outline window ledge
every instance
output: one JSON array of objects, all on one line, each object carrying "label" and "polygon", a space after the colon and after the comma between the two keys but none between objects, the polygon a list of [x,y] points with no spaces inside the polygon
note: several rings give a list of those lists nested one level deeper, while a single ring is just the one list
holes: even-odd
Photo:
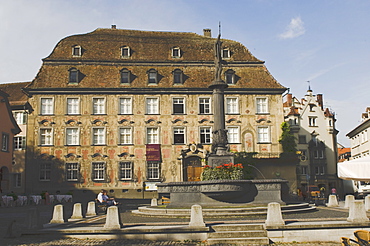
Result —
[{"label": "window ledge", "polygon": [[257,142],[257,144],[272,144],[272,142]]},{"label": "window ledge", "polygon": [[270,113],[268,112],[264,113],[256,113],[256,115],[270,115]]}]

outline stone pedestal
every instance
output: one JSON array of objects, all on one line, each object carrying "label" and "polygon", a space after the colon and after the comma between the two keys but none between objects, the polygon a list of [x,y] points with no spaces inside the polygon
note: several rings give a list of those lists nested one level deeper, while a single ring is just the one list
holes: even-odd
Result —
[{"label": "stone pedestal", "polygon": [[345,203],[344,208],[350,208],[350,207],[352,203],[355,199],[356,198],[352,195],[346,195],[345,199]]},{"label": "stone pedestal", "polygon": [[118,207],[114,206],[110,206],[107,211],[106,222],[104,226],[104,229],[112,230],[116,229],[120,229],[121,227],[120,223]]},{"label": "stone pedestal", "polygon": [[282,217],[281,208],[279,203],[274,203],[274,202],[268,204],[267,218],[265,222],[265,225],[268,226],[280,226],[285,225],[285,223]]},{"label": "stone pedestal", "polygon": [[193,205],[191,208],[191,216],[189,226],[190,227],[194,228],[205,227],[205,222],[204,224],[202,208],[200,205]]},{"label": "stone pedestal", "polygon": [[367,195],[365,198],[365,209],[366,211],[370,211],[370,195]]},{"label": "stone pedestal", "polygon": [[223,164],[234,163],[234,156],[232,155],[217,155],[213,154],[208,157],[208,165],[212,167],[215,167]]},{"label": "stone pedestal", "polygon": [[49,222],[52,224],[64,223],[63,212],[63,205],[59,204],[61,205],[56,205],[54,206],[53,217],[51,221]]},{"label": "stone pedestal", "polygon": [[82,208],[81,203],[75,203],[73,209],[73,213],[70,219],[69,220],[69,221],[78,220],[82,219],[83,218],[82,213]]},{"label": "stone pedestal", "polygon": [[96,216],[96,212],[95,203],[94,201],[90,201],[88,204],[87,210],[86,217],[89,217]]},{"label": "stone pedestal", "polygon": [[151,206],[154,207],[158,206],[158,203],[156,198],[152,198],[151,201]]},{"label": "stone pedestal", "polygon": [[335,195],[329,195],[328,203],[327,206],[330,207],[338,207],[339,205],[337,198],[337,196]]},{"label": "stone pedestal", "polygon": [[30,230],[42,228],[42,225],[39,218],[39,212],[37,207],[32,208],[28,209],[27,218],[27,229],[32,229]]},{"label": "stone pedestal", "polygon": [[367,222],[369,221],[368,217],[367,217],[363,201],[361,200],[354,200],[351,204],[349,208],[349,216],[347,219],[348,222],[356,223],[360,223]]}]

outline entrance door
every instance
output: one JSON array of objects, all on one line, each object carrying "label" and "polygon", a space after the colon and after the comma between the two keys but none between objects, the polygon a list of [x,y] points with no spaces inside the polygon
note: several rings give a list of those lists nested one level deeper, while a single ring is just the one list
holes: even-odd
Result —
[{"label": "entrance door", "polygon": [[195,156],[191,156],[193,157],[189,157],[184,160],[184,172],[183,180],[186,181],[200,181],[200,176],[202,172],[201,159],[202,158]]}]

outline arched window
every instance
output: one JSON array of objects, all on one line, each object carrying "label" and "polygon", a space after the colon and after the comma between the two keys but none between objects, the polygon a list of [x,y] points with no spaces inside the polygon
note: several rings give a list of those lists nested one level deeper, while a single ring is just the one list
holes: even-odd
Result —
[{"label": "arched window", "polygon": [[184,76],[182,70],[178,69],[175,69],[173,72],[173,83],[176,84],[183,84],[184,82]]},{"label": "arched window", "polygon": [[235,71],[234,71],[231,69],[230,69],[226,71],[225,74],[225,80],[227,84],[235,84]]},{"label": "arched window", "polygon": [[125,68],[120,71],[121,75],[121,83],[123,84],[127,84],[131,83],[131,72],[127,69]]},{"label": "arched window", "polygon": [[150,69],[150,71],[149,69],[147,73],[148,75],[148,83],[151,84],[157,84],[158,82],[158,72],[154,69]]},{"label": "arched window", "polygon": [[73,68],[69,69],[69,84],[75,84],[79,83],[79,70],[76,69],[76,68]]}]

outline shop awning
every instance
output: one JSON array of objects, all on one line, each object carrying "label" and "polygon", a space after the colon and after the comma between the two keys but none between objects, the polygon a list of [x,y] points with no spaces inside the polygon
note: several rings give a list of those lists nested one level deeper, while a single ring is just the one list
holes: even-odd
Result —
[{"label": "shop awning", "polygon": [[338,175],[339,178],[347,180],[369,181],[370,181],[370,156],[366,156],[368,157],[364,157],[348,161],[338,163],[337,167]]}]

